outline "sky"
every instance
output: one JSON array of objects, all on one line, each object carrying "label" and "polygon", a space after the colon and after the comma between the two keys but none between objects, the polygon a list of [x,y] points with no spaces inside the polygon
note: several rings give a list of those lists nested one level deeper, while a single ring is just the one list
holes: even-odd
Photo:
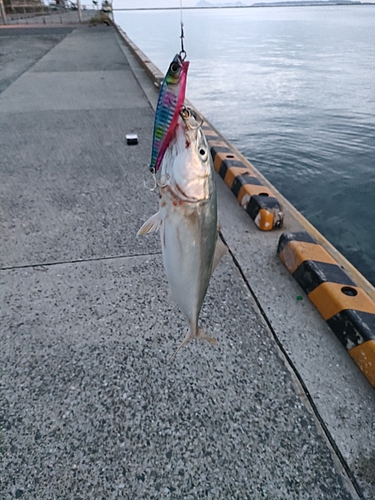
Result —
[{"label": "sky", "polygon": [[[130,8],[180,8],[180,0],[112,0],[115,9],[124,8]],[[192,7],[196,5],[199,0],[182,0],[183,7]],[[270,3],[278,0],[239,0],[246,5],[250,5],[256,2],[263,1]],[[220,4],[221,3],[236,3],[238,0],[207,0],[208,2]],[[375,2],[375,0],[361,0],[364,2]]]},{"label": "sky", "polygon": [[[180,8],[180,0],[114,0],[115,8],[134,8],[153,8],[162,7],[166,8],[175,7]],[[182,0],[183,7],[192,7],[197,4],[198,0]],[[211,3],[234,3],[239,0],[206,0]],[[245,4],[249,4],[253,3],[258,0],[240,0]]]},{"label": "sky", "polygon": [[[140,8],[180,8],[180,0],[112,0],[115,9]],[[272,3],[279,0],[240,0],[243,4],[248,5],[258,2],[263,1],[268,3]],[[183,7],[193,7],[197,4],[198,0],[182,0]],[[233,3],[233,4],[237,2],[237,0],[207,0],[208,2],[217,4],[226,3],[226,4]],[[361,0],[362,2],[375,3],[375,0]]]}]

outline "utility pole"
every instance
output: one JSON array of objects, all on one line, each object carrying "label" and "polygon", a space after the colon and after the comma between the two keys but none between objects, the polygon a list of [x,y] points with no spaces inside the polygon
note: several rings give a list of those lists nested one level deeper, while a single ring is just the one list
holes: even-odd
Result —
[{"label": "utility pole", "polygon": [[1,13],[4,23],[4,25],[7,25],[7,19],[4,6],[3,1],[4,0],[0,0],[0,7]]},{"label": "utility pole", "polygon": [[81,23],[83,22],[82,17],[82,13],[80,0],[77,0],[78,14],[80,24]]}]

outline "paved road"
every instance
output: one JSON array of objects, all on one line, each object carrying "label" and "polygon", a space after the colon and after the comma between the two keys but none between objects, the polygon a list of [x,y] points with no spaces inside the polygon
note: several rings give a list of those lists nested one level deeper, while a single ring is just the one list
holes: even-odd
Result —
[{"label": "paved road", "polygon": [[[249,273],[242,251],[246,250],[243,227],[258,240],[252,225],[218,180],[220,209],[224,235],[243,264],[243,271],[228,253],[214,274],[202,312],[202,325],[219,340],[217,347],[193,341],[171,363],[167,361],[185,334],[186,324],[177,307],[169,302],[157,236],[135,238],[138,227],[157,209],[157,198],[144,187],[150,153],[155,91],[144,83],[141,69],[132,69],[113,27],[69,29],[67,33],[25,35],[35,50],[28,63],[15,64],[0,96],[1,199],[2,333],[0,339],[2,458],[1,498],[48,499],[262,499],[341,500],[373,497],[371,422],[375,400],[364,378],[331,336],[331,360],[341,360],[363,407],[353,409],[358,421],[368,426],[352,439],[363,446],[363,455],[351,456],[354,444],[346,436],[345,417],[336,416],[340,429],[333,449],[293,370],[275,342],[275,337],[241,273]],[[302,316],[316,324],[317,335],[325,335],[324,325],[306,303]],[[125,133],[137,132],[140,145],[126,146]],[[275,327],[278,308],[270,304],[269,316]],[[22,43],[16,36],[6,35],[8,47]],[[287,284],[278,296],[291,294]],[[325,379],[319,381],[324,400]],[[333,379],[340,368],[329,368]],[[340,438],[348,450],[340,453]],[[346,411],[354,400],[344,402]],[[253,286],[260,282],[259,272]]]}]

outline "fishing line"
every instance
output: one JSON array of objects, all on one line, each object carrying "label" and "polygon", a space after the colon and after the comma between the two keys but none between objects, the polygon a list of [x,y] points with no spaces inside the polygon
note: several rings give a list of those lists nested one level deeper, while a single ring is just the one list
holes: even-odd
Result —
[{"label": "fishing line", "polygon": [[180,58],[184,61],[187,55],[187,54],[184,48],[184,30],[183,17],[182,0],[180,0],[180,19],[181,33],[180,37],[181,41],[181,50],[179,54]]}]

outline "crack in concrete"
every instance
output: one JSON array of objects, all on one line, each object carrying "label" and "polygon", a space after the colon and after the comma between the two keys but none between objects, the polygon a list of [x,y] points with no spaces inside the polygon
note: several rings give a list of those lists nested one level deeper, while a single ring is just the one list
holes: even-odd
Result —
[{"label": "crack in concrete", "polygon": [[36,268],[51,267],[59,265],[67,264],[71,264],[93,262],[106,261],[111,260],[132,258],[145,257],[150,257],[152,256],[161,255],[161,252],[155,252],[154,253],[140,254],[136,254],[124,255],[126,254],[104,257],[98,257],[82,259],[75,259],[63,261],[47,262],[43,263],[27,264],[2,267],[1,266],[0,270],[3,271],[32,268]]}]

